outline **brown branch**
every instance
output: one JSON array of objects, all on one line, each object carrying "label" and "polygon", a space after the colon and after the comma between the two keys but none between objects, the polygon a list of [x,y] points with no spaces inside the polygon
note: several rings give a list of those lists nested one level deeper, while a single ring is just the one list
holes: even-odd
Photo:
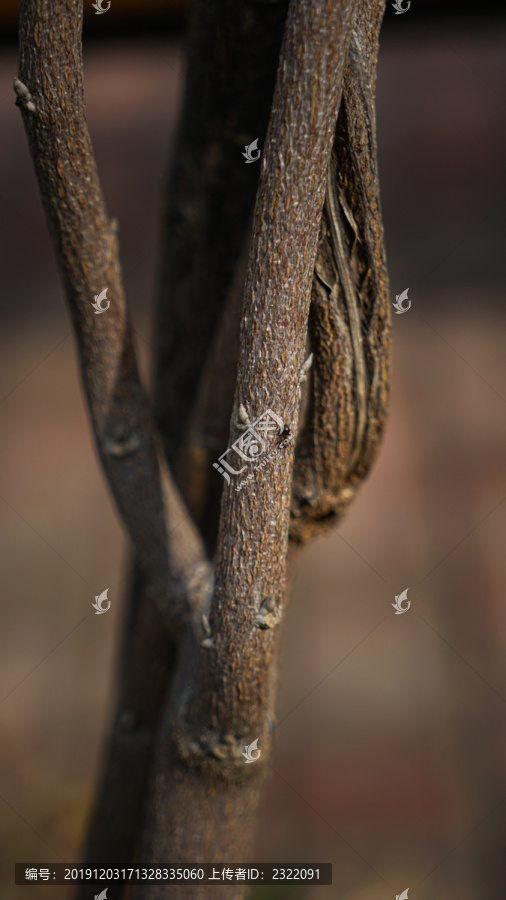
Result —
[{"label": "brown branch", "polygon": [[218,533],[220,506],[223,480],[212,466],[228,443],[230,416],[233,405],[237,374],[240,328],[251,235],[251,229],[248,229],[242,252],[238,260],[233,280],[203,368],[187,432],[187,436],[178,468],[178,482],[196,522],[201,530],[210,552],[214,552]]},{"label": "brown branch", "polygon": [[[384,0],[361,0],[345,70],[343,96],[334,143],[326,201],[346,203],[346,214],[339,217],[334,208],[326,210],[322,219],[313,283],[310,329],[313,358],[312,376],[304,390],[294,471],[290,536],[293,543],[300,544],[336,523],[348,507],[356,491],[367,474],[376,455],[387,413],[391,349],[389,291],[381,216],[376,152],[374,91],[381,22],[385,5]],[[213,549],[217,535],[219,506],[223,482],[211,468],[226,444],[225,434],[232,405],[231,383],[236,377],[239,329],[245,264],[241,260],[207,358],[191,420],[179,472],[180,485],[201,527],[205,529],[208,546]],[[336,265],[329,230],[337,225],[337,239],[348,255]],[[352,308],[353,317],[347,309],[347,298]],[[349,293],[346,300],[340,281]],[[349,229],[355,216],[354,230]]]},{"label": "brown branch", "polygon": [[[121,279],[116,231],[108,219],[85,118],[81,51],[82,5],[78,2],[25,2],[21,4],[19,77],[15,83],[47,219],[74,324],[80,354],[82,375],[97,448],[110,486],[134,546],[138,563],[137,576],[130,593],[130,609],[124,643],[118,702],[86,850],[87,860],[96,863],[113,859],[128,864],[135,849],[147,775],[162,702],[174,658],[174,647],[170,637],[181,623],[191,624],[196,634],[201,635],[201,616],[209,600],[210,574],[200,540],[168,473],[153,425],[146,396],[140,384]],[[96,315],[90,303],[106,286],[110,308]]]},{"label": "brown branch", "polygon": [[[275,454],[271,469],[253,485],[240,493],[231,485],[224,488],[216,568],[216,589],[211,611],[209,648],[199,651],[189,636],[182,647],[170,701],[161,729],[141,856],[145,859],[197,860],[224,858],[238,860],[247,853],[270,748],[269,719],[273,711],[274,664],[284,603],[285,576],[284,567],[288,538],[292,449]],[[296,431],[299,400],[299,379],[303,358],[318,232],[344,69],[356,3],[325,0],[291,0],[261,172],[246,287],[235,408],[245,407],[252,421],[270,408]],[[255,766],[245,766],[241,755],[245,742],[258,737],[263,756]],[[165,889],[150,885],[147,897],[162,897]],[[173,885],[170,895],[177,898],[186,890]],[[239,436],[233,421],[230,444]]]},{"label": "brown branch", "polygon": [[[142,820],[147,781],[160,714],[175,657],[176,647],[164,629],[160,627],[160,618],[143,590],[144,578],[137,567],[128,595],[128,622],[122,655],[117,702],[107,741],[92,812],[88,826],[88,835],[82,858],[85,866],[110,866],[112,860],[116,860],[116,865],[129,866],[134,859],[138,837],[139,824]],[[76,890],[77,900],[89,900],[89,885],[84,884]]]},{"label": "brown branch", "polygon": [[357,489],[370,470],[382,436],[388,406],[391,353],[389,289],[380,201],[377,159],[374,91],[380,27],[385,0],[361,0],[347,60],[341,104],[330,165],[325,206],[321,224],[312,294],[310,325],[311,349],[314,355],[308,413],[299,439],[294,467],[291,536],[296,542],[303,542],[335,524],[347,509]]},{"label": "brown branch", "polygon": [[[264,135],[267,126],[288,1],[277,0],[259,8],[256,0],[197,0],[192,6],[192,22],[188,39],[187,86],[167,197],[158,321],[155,331],[158,346],[155,391],[167,448],[175,448],[170,457],[176,465],[176,451],[184,442],[184,419],[192,405],[192,386],[196,386],[204,356],[236,263],[234,255],[244,241],[253,210],[259,167],[244,165],[240,152],[253,135]],[[119,697],[104,768],[89,831],[85,860],[99,862],[115,859],[129,863],[137,837],[143,793],[161,701],[169,684],[173,648],[168,648],[151,605],[145,605],[144,576],[137,570],[130,593],[135,599],[124,640],[122,672],[119,679]],[[222,479],[216,478],[211,482],[216,489],[199,522],[212,547],[217,527]],[[195,489],[206,471],[198,467],[189,473],[185,463],[196,460],[183,449],[179,453],[188,475],[182,490],[194,516],[199,502]],[[222,400],[227,406],[224,444],[226,439],[235,383],[235,372]],[[251,47],[259,51],[254,65],[249,61]],[[187,313],[189,302],[193,311],[190,320]]]},{"label": "brown branch", "polygon": [[[331,0],[321,3],[299,0],[290,5],[261,174],[245,293],[235,407],[236,423],[240,405],[244,406],[252,422],[270,408],[296,433],[300,398],[300,375],[303,363],[313,274],[327,172],[341,92],[342,80],[356,3]],[[240,703],[231,678],[212,685],[213,717],[236,733],[263,728],[268,696],[260,697],[255,687],[250,696],[246,685],[258,682],[267,692],[267,674],[274,633],[256,628],[256,618],[266,605],[280,617],[284,606],[284,562],[287,551],[293,447],[289,444],[285,453],[277,453],[267,477],[259,477],[254,489],[237,492],[233,486],[225,486],[216,563],[216,591],[211,613],[211,627],[216,631],[218,663],[214,671],[226,670],[232,644],[249,643],[251,658],[236,658],[236,679],[244,686]],[[229,447],[237,437],[237,429],[233,419]],[[236,611],[238,596],[242,599],[240,623]]]},{"label": "brown branch", "polygon": [[[20,78],[14,82],[30,142],[49,225],[77,333],[84,382],[99,454],[143,571],[134,593],[124,653],[120,708],[113,731],[102,793],[108,827],[118,829],[129,857],[135,850],[133,815],[123,824],[117,799],[122,776],[134,785],[133,814],[140,816],[144,786],[173,648],[167,643],[152,644],[156,631],[152,600],[180,642],[177,667],[161,729],[142,848],[143,859],[244,858],[251,840],[253,821],[268,758],[273,707],[274,666],[285,599],[285,573],[293,448],[276,453],[267,478],[260,473],[255,491],[225,489],[217,559],[217,585],[209,624],[203,615],[209,602],[210,574],[198,535],[165,467],[138,374],[121,281],[116,236],[107,217],[84,115],[80,41],[81,19],[75,4],[38,2],[36,12],[26,0],[22,3]],[[296,434],[308,312],[326,177],[356,2],[292,0],[262,169],[247,281],[235,410],[254,419],[272,408]],[[195,364],[217,309],[216,303],[201,329],[198,352],[171,367],[172,391],[177,380],[186,385],[186,397],[195,389]],[[262,763],[246,770],[241,753],[247,737],[262,740]],[[90,300],[107,285],[112,303],[106,314],[94,317]],[[138,674],[155,645],[162,661],[140,680]],[[155,686],[153,702],[146,704],[151,678]],[[249,826],[238,833],[237,822],[247,817]],[[238,437],[234,417],[229,444]],[[158,387],[163,395],[163,369]],[[160,896],[158,887],[148,896]]]},{"label": "brown branch", "polygon": [[270,0],[266,3],[251,0],[194,0],[191,6],[188,67],[183,112],[168,186],[162,241],[162,261],[156,331],[155,405],[157,420],[174,473],[186,438],[186,429],[207,352],[223,308],[250,223],[257,189],[259,165],[246,165],[241,156],[244,146],[258,136],[262,146],[268,122],[289,0]]},{"label": "brown branch", "polygon": [[[140,383],[120,271],[116,229],[107,214],[85,116],[81,50],[82,4],[77,0],[40,0],[36,3],[22,0],[20,16],[20,47],[19,76],[14,85],[25,126],[47,220],[74,325],[80,359],[82,377],[97,449],[111,490],[140,563],[148,578],[148,592],[161,611],[167,627],[175,628],[177,620],[191,621],[198,634],[204,601],[193,592],[191,598],[186,587],[197,571],[209,574],[200,538],[163,462],[146,395]],[[110,306],[103,314],[95,312],[91,301],[107,287]]]}]

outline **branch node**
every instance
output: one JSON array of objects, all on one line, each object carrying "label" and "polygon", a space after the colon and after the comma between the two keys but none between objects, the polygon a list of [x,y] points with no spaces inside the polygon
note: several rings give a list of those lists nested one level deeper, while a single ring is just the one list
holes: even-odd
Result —
[{"label": "branch node", "polygon": [[301,368],[299,375],[299,385],[306,381],[307,375],[312,365],[313,359],[313,353],[311,353],[306,360]]},{"label": "branch node", "polygon": [[141,437],[137,432],[133,432],[129,435],[115,438],[105,437],[103,446],[105,454],[117,458],[121,458],[130,455],[138,450],[141,444]]},{"label": "branch node", "polygon": [[238,419],[236,422],[236,428],[241,431],[245,431],[252,426],[252,424],[244,405],[241,403],[238,410]]},{"label": "branch node", "polygon": [[24,83],[20,79],[14,78],[13,84],[15,92],[17,96],[16,103],[17,106],[27,112],[34,114],[36,111],[36,106],[33,98],[30,92]]},{"label": "branch node", "polygon": [[[264,761],[255,767],[245,766],[245,756],[244,751],[248,741],[243,737],[239,738],[229,733],[204,732],[198,735],[190,735],[186,732],[178,731],[175,735],[175,747],[179,757],[186,765],[195,768],[207,767],[212,766],[215,775],[219,777],[235,777],[241,778],[250,775],[262,768]],[[262,749],[266,750],[265,760],[269,752],[264,734],[263,741],[265,745]],[[269,733],[273,730],[270,726]],[[268,724],[272,726],[272,720]]]},{"label": "branch node", "polygon": [[281,612],[277,607],[274,597],[269,596],[263,602],[255,619],[255,623],[261,630],[270,629],[276,627],[281,620]]},{"label": "branch node", "polygon": [[207,649],[214,648],[214,638],[212,635],[211,629],[207,615],[202,614],[201,621],[202,628],[206,636],[200,643],[201,646]]}]

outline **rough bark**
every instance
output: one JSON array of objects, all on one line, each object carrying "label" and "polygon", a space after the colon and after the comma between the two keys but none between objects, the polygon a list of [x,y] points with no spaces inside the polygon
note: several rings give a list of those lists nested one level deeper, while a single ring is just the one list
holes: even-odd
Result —
[{"label": "rough bark", "polygon": [[[139,379],[121,279],[116,231],[107,216],[85,119],[80,38],[81,12],[77,0],[21,0],[19,77],[15,85],[78,343],[84,387],[100,460],[135,550],[135,569],[123,647],[118,703],[87,851],[88,861],[129,862],[137,851],[144,862],[246,861],[272,742],[277,652],[285,609],[294,445],[303,412],[292,514],[297,520],[296,540],[305,540],[342,509],[342,490],[365,475],[382,432],[389,353],[386,283],[374,142],[374,74],[383,1],[367,6],[363,0],[291,0],[262,160],[249,257],[245,255],[257,178],[254,167],[230,165],[243,146],[265,130],[286,3],[197,2],[192,29],[192,59],[165,230],[172,243],[163,256],[155,401],[164,450]],[[289,439],[281,450],[277,429],[265,435],[272,453],[253,485],[223,487],[214,580],[191,510],[202,521],[209,516],[208,546],[215,544],[218,491],[200,482],[192,493],[192,476],[202,461],[194,458],[179,473],[191,506],[188,511],[167,465],[181,457],[189,421],[197,433],[204,400],[217,385],[223,387],[213,439],[222,434],[237,378],[228,446],[238,439],[238,430],[271,409]],[[238,359],[216,365],[238,323],[247,262]],[[307,376],[308,316],[313,303],[311,338],[317,370],[301,405],[301,383]],[[151,886],[140,889],[143,897],[181,896],[188,888]],[[263,752],[255,766],[244,766],[242,748],[257,737]],[[107,285],[112,306],[96,317],[90,301]],[[150,765],[152,769],[139,851],[138,832]],[[324,380],[335,366],[340,374],[326,398]],[[198,381],[212,336],[215,343],[199,389]],[[345,98],[335,130],[344,82]],[[237,87],[237,71],[243,71],[244,83]],[[255,65],[246,52],[254,44]],[[212,112],[199,118],[207,103]]]},{"label": "rough bark", "polygon": [[387,413],[391,356],[389,289],[380,202],[376,144],[375,83],[380,27],[384,3],[361,2],[350,45],[344,79],[343,91],[329,171],[325,206],[322,218],[313,285],[309,337],[314,360],[305,421],[298,440],[293,479],[291,537],[294,541],[304,542],[339,521],[369,471],[378,449]]},{"label": "rough bark", "polygon": [[[369,470],[376,455],[384,426],[388,404],[391,353],[389,291],[380,203],[376,144],[375,87],[380,28],[384,7],[384,0],[368,3],[361,0],[345,69],[342,101],[334,141],[324,213],[322,217],[313,282],[308,347],[315,360],[304,393],[295,459],[290,534],[292,543],[302,543],[338,522]],[[189,426],[179,470],[180,486],[199,524],[205,529],[207,547],[214,548],[217,535],[221,486],[211,466],[224,446],[232,402],[231,391],[237,368],[245,260],[239,259],[229,296],[207,358]]]},{"label": "rough bark", "polygon": [[[215,588],[210,617],[211,637],[203,653],[190,635],[181,645],[171,697],[161,726],[141,857],[157,861],[172,859],[207,861],[225,856],[232,862],[245,858],[254,833],[254,821],[270,751],[275,679],[274,661],[285,604],[285,565],[288,537],[293,446],[276,454],[267,477],[258,479],[254,490],[237,491],[231,484],[224,487],[215,572]],[[271,408],[296,434],[302,369],[317,241],[344,69],[357,4],[295,0],[290,5],[262,164],[244,299],[237,385],[229,445],[237,438],[236,422],[243,407],[252,421]],[[245,744],[257,737],[264,751],[255,766],[245,767],[241,754]],[[167,889],[153,885],[147,889],[149,898],[167,896]],[[170,896],[182,896],[186,888],[173,885]],[[242,896],[245,890],[238,886],[234,896]],[[225,890],[215,885],[214,892],[220,895]],[[205,889],[195,888],[196,898]]]},{"label": "rough bark", "polygon": [[[114,783],[108,783],[94,823],[99,823],[89,848],[95,860],[128,860],[128,847],[134,846],[145,777],[154,733],[171,663],[172,636],[179,627],[200,628],[200,619],[209,599],[209,568],[199,536],[171,479],[138,374],[120,270],[116,229],[107,214],[85,117],[81,51],[82,5],[78,2],[51,2],[21,3],[19,76],[14,85],[30,146],[45,213],[76,334],[83,382],[98,454],[127,531],[134,544],[141,580],[130,611],[124,654],[120,701],[111,738],[114,771],[109,767]],[[95,314],[91,302],[107,286],[110,307],[104,314]],[[129,778],[130,794],[115,789],[123,775]]]},{"label": "rough bark", "polygon": [[[189,579],[198,570],[210,574],[200,538],[167,469],[151,414],[149,402],[140,382],[133,345],[131,328],[122,284],[116,228],[108,218],[85,116],[81,42],[82,7],[78,0],[38,1],[21,3],[19,76],[14,83],[38,180],[42,201],[77,339],[82,378],[97,451],[120,514],[147,580],[146,588],[159,609],[167,629],[176,629],[186,620],[198,625],[185,589]],[[111,304],[105,313],[97,315],[91,303],[106,286]]]},{"label": "rough bark", "polygon": [[[148,777],[161,710],[175,659],[176,646],[164,628],[160,628],[160,617],[149,598],[143,591],[143,575],[137,565],[128,592],[127,620],[123,642],[118,679],[116,706],[105,744],[106,749],[90,818],[87,824],[87,837],[82,856],[85,865],[110,866],[112,860],[119,866],[131,865],[136,853],[140,822],[142,818]],[[89,886],[84,885],[77,890],[77,900],[89,900]],[[120,897],[125,890],[121,887],[115,896]]]},{"label": "rough bark", "polygon": [[162,239],[162,260],[156,330],[155,411],[169,461],[179,475],[176,465],[208,349],[227,296],[253,210],[260,167],[242,163],[241,150],[258,136],[262,143],[268,124],[278,62],[289,0],[194,0],[189,30],[189,59],[183,111],[172,167]]},{"label": "rough bark", "polygon": [[[212,465],[186,468],[193,451],[185,440],[185,418],[191,409],[197,384],[206,382],[200,368],[237,265],[236,252],[249,236],[259,168],[242,164],[240,149],[255,136],[266,133],[288,2],[208,0],[193,5],[187,50],[187,85],[166,200],[167,208],[163,228],[158,318],[154,332],[157,349],[154,381],[159,413],[158,420],[171,461],[180,460],[176,469],[188,506],[210,547],[215,543],[221,493],[221,478],[211,478],[211,497],[203,502],[202,482]],[[170,682],[174,655],[173,646],[160,631],[160,622],[143,588],[144,577],[137,567],[129,590],[131,611],[123,643],[123,663],[118,681],[118,702],[88,834],[85,860],[130,862],[136,843],[145,786],[161,703]],[[209,380],[214,403],[225,410],[226,421],[216,450],[225,447],[236,376],[236,365],[228,367],[216,391]],[[239,283],[240,305],[230,319],[239,319],[244,287]],[[120,722],[133,722],[132,713],[137,725],[120,726]],[[249,54],[259,51],[253,66]],[[235,348],[225,341],[224,350]],[[237,342],[238,332],[229,338]]]}]

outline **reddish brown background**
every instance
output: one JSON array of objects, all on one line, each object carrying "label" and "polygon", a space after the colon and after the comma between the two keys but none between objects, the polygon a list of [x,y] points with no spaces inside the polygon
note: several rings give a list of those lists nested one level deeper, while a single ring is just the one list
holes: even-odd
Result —
[{"label": "reddish brown background", "polygon": [[[489,900],[494,887],[472,888],[471,867],[504,838],[505,664],[504,549],[505,499],[504,256],[506,27],[503,20],[417,17],[415,9],[398,18],[387,9],[378,80],[378,127],[382,192],[393,297],[409,286],[412,310],[394,318],[394,370],[390,420],[378,463],[342,527],[307,550],[299,573],[284,636],[276,749],[255,852],[257,861],[334,862],[334,886],[316,889],[261,889],[257,897],[389,900],[409,886],[409,900]],[[126,551],[123,535],[94,453],[80,387],[72,336],[12,87],[16,66],[16,47],[6,42],[0,56],[2,373],[0,382],[2,571],[0,718],[0,897],[32,900],[66,896],[65,888],[13,888],[13,862],[77,862],[111,703]],[[144,374],[149,371],[160,184],[173,136],[182,85],[183,48],[170,23],[151,34],[115,36],[112,19],[105,39],[94,21],[85,37],[86,100],[89,122],[110,213],[119,219],[122,258]],[[107,586],[113,605],[107,616],[94,616],[90,602]],[[408,614],[395,617],[391,602],[407,586],[412,604]]]}]

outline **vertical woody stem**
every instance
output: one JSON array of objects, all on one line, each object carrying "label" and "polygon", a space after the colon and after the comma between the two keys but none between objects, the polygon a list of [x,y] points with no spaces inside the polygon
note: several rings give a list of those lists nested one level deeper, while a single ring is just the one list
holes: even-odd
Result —
[{"label": "vertical woody stem", "polygon": [[[276,454],[271,468],[258,477],[254,489],[237,492],[232,484],[224,488],[216,566],[216,590],[210,614],[214,645],[206,650],[195,646],[190,636],[184,641],[176,670],[175,681],[162,724],[141,855],[143,859],[207,861],[220,858],[240,862],[248,852],[270,751],[269,718],[273,713],[274,666],[280,628],[259,628],[260,609],[269,609],[278,624],[283,613],[293,448]],[[299,373],[302,366],[318,233],[345,62],[357,4],[351,0],[291,0],[260,178],[246,285],[235,409],[244,404],[252,421],[270,408],[296,430],[299,398]],[[245,765],[241,750],[252,739],[259,738],[262,754],[256,765]],[[165,888],[153,885],[147,888],[149,900],[168,896]],[[171,885],[171,898],[184,897],[186,888]],[[215,886],[213,894],[230,898],[232,889]],[[239,437],[233,423],[229,446]],[[243,897],[244,888],[236,887],[233,897]],[[196,888],[193,895],[200,898],[203,889]]]}]

